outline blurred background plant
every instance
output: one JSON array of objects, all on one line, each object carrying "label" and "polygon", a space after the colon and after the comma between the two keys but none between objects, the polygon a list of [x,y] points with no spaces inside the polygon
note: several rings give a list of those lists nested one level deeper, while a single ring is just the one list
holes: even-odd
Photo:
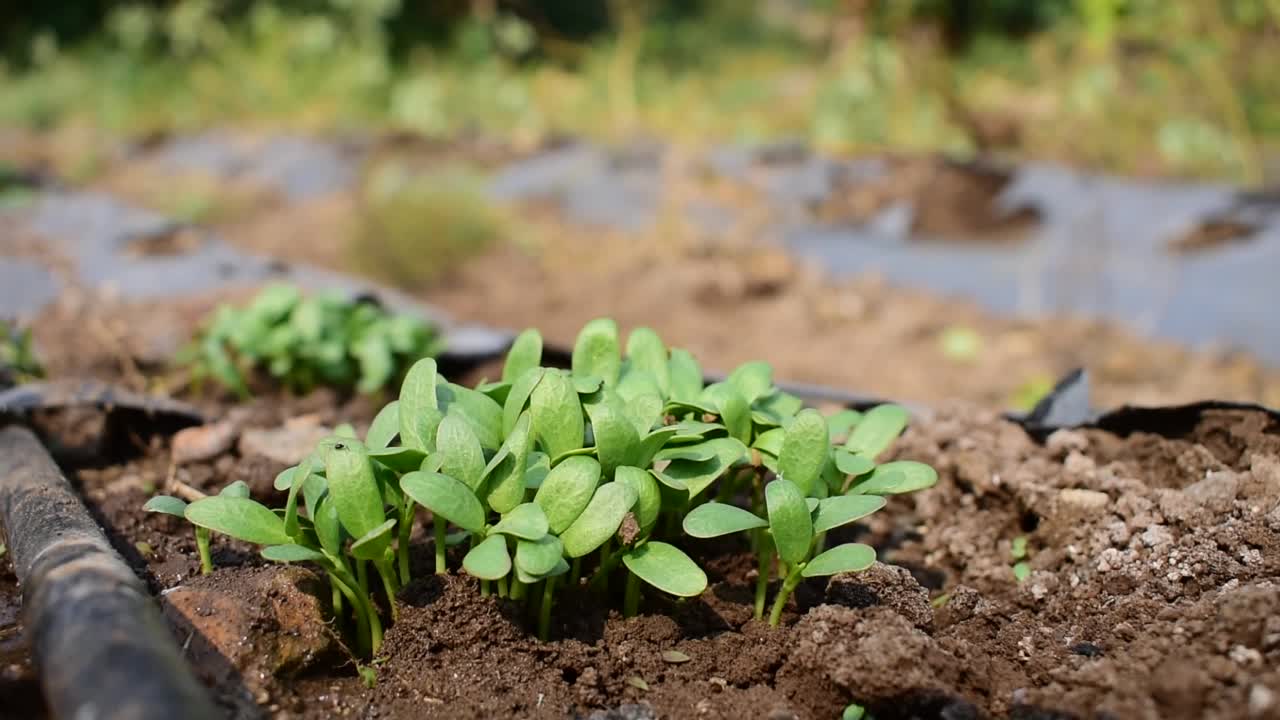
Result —
[{"label": "blurred background plant", "polygon": [[0,319],[0,389],[6,388],[16,383],[20,383],[44,377],[43,367],[36,353],[30,329],[21,327],[15,323]]},{"label": "blurred background plant", "polygon": [[369,171],[360,194],[355,229],[347,245],[347,251],[354,268],[407,290],[419,290],[438,282],[468,259],[483,252],[499,239],[510,237],[505,212],[486,197],[482,180],[475,172],[462,167],[436,167],[425,173],[394,160],[376,163]]},{"label": "blurred background plant", "polygon": [[1270,71],[1280,60],[1280,0],[767,0],[754,4],[725,0],[435,0],[154,0],[125,4],[101,0],[27,1],[27,7],[1,17],[0,122],[43,128],[89,126],[130,133],[189,129],[231,120],[337,130],[374,125],[442,137],[477,128],[530,145],[560,131],[607,138],[639,131],[693,141],[735,141],[802,136],[827,151],[907,150],[1004,152],[1128,173],[1219,177],[1252,184],[1263,182],[1280,133],[1280,100]]}]

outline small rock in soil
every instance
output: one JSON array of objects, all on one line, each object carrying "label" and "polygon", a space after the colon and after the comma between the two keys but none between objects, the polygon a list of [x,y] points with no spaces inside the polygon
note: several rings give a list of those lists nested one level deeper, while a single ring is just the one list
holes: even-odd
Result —
[{"label": "small rock in soil", "polygon": [[1109,496],[1105,493],[1092,490],[1072,488],[1061,490],[1058,496],[1059,504],[1065,508],[1085,514],[1094,514],[1104,509],[1109,503]]},{"label": "small rock in soil", "polygon": [[849,691],[851,696],[864,699],[870,704],[891,700],[905,687],[928,688],[956,697],[957,674],[964,668],[959,660],[936,644],[931,637],[913,626],[907,619],[889,608],[875,607],[857,611],[834,605],[825,605],[812,609],[797,625],[794,632],[796,646],[786,663],[791,670],[814,673]]},{"label": "small rock in soil", "polygon": [[1079,642],[1070,647],[1071,652],[1078,655],[1091,658],[1103,655],[1103,649],[1095,644],[1088,642]]},{"label": "small rock in soil", "polygon": [[239,431],[239,424],[229,419],[211,424],[187,428],[179,431],[172,437],[171,450],[173,462],[179,465],[210,460],[229,450],[233,444]]},{"label": "small rock in soil", "polygon": [[307,669],[336,650],[338,645],[326,622],[320,595],[324,590],[318,577],[304,568],[292,566],[272,566],[260,568],[227,568],[164,592],[161,605],[178,638],[187,644],[187,656],[210,684],[225,691],[242,683],[255,695],[261,694],[273,677],[292,675]]},{"label": "small rock in soil", "polygon": [[332,434],[333,430],[309,419],[286,422],[283,427],[275,429],[247,429],[242,433],[239,444],[239,451],[242,456],[249,457],[261,456],[287,466],[297,465],[314,450],[318,442]]},{"label": "small rock in soil", "polygon": [[876,606],[884,606],[896,612],[918,628],[926,630],[933,626],[933,611],[927,592],[905,568],[877,562],[865,571],[838,575],[831,580],[827,587],[826,598],[828,603],[854,608],[866,608]]}]

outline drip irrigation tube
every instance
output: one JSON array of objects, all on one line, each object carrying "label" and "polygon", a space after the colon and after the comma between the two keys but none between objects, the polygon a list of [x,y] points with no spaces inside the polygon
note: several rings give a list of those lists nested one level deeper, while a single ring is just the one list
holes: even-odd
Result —
[{"label": "drip irrigation tube", "polygon": [[39,440],[26,428],[11,426],[0,430],[0,523],[22,589],[26,631],[42,690],[52,716],[61,719],[127,720],[212,719],[222,716],[190,671],[157,608],[144,586],[113,548]]}]

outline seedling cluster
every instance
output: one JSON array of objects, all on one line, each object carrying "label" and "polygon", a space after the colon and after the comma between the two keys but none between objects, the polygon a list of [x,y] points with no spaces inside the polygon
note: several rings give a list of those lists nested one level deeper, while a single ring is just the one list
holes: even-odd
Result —
[{"label": "seedling cluster", "polygon": [[414,360],[439,353],[442,342],[435,328],[414,316],[390,313],[376,303],[329,292],[305,297],[294,285],[278,284],[264,288],[245,308],[221,305],[196,339],[178,357],[180,363],[189,366],[193,381],[199,383],[208,378],[246,398],[250,395],[248,378],[255,372],[265,372],[294,391],[304,392],[318,385],[355,389],[370,394],[396,382]]},{"label": "seedling cluster", "polygon": [[30,330],[4,320],[0,319],[0,389],[18,382],[23,382],[44,376],[43,368],[35,352]]},{"label": "seedling cluster", "polygon": [[565,586],[607,592],[621,582],[624,614],[636,614],[646,587],[680,597],[697,596],[708,586],[706,574],[681,548],[689,539],[744,533],[760,559],[755,611],[762,618],[771,577],[781,580],[768,620],[776,626],[788,597],[803,578],[863,570],[876,560],[873,548],[856,542],[825,548],[826,534],[881,509],[886,495],[928,488],[937,480],[931,467],[906,460],[877,464],[876,458],[904,429],[908,414],[897,406],[880,406],[864,414],[845,409],[828,418],[775,386],[768,364],[747,362],[722,382],[704,384],[702,368],[688,351],[669,348],[647,327],[632,331],[623,347],[614,321],[600,318],[587,324],[576,339],[570,370],[542,366],[542,339],[535,330],[522,332],[508,353],[501,379],[468,388],[446,381],[431,358],[421,359],[407,372],[398,398],[379,411],[362,441],[349,429],[325,441],[303,463],[280,474],[275,487],[289,492],[285,507],[274,511],[238,493],[223,493],[182,506],[156,497],[151,508],[178,512],[199,528],[265,546],[261,554],[274,561],[316,563],[329,573],[336,608],[350,607],[362,651],[377,651],[382,627],[368,578],[375,574],[389,599],[410,580],[409,543],[418,505],[430,511],[437,573],[449,573],[448,546],[466,543],[461,569],[480,580],[481,591],[521,601],[536,619],[539,637],[548,637],[552,607]]}]

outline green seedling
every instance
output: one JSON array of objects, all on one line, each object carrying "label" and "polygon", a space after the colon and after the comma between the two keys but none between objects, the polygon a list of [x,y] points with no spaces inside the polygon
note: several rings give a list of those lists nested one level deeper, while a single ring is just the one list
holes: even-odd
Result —
[{"label": "green seedling", "polygon": [[1031,569],[1028,560],[1029,556],[1027,546],[1028,540],[1026,536],[1018,536],[1012,541],[1011,550],[1011,555],[1013,562],[1012,569],[1015,579],[1020,583],[1025,581],[1031,575]]},{"label": "green seedling", "polygon": [[[143,509],[148,512],[156,512],[186,519],[187,502],[177,497],[165,495],[158,495],[151,498],[144,504]],[[202,574],[207,575],[214,571],[211,556],[211,530],[196,524],[194,530]],[[237,481],[222,489],[219,496],[242,498],[249,498],[249,487],[242,481]]]},{"label": "green seedling", "polygon": [[27,382],[44,376],[44,370],[36,354],[30,328],[20,328],[15,324],[0,319],[0,389],[16,383]]},{"label": "green seedling", "polygon": [[412,316],[390,313],[376,304],[331,293],[307,297],[291,285],[273,285],[264,289],[249,305],[243,308],[220,306],[196,339],[178,355],[178,362],[189,367],[193,380],[199,383],[209,378],[243,397],[249,396],[248,378],[251,373],[263,371],[294,391],[303,392],[320,385],[354,389],[371,394],[396,381],[410,362],[426,355],[433,355],[441,349],[439,333],[430,325]]},{"label": "green seedling", "polygon": [[755,602],[756,618],[763,617],[771,570],[776,566],[782,583],[769,616],[770,623],[777,626],[786,600],[803,578],[863,570],[875,561],[874,549],[862,544],[846,544],[825,550],[825,533],[870,515],[885,506],[882,495],[906,492],[933,486],[937,474],[926,465],[905,460],[877,465],[874,459],[884,452],[906,426],[907,413],[897,406],[884,405],[859,416],[841,415],[839,434],[848,436],[841,447],[832,446],[833,432],[826,419],[815,410],[799,410],[783,426],[756,434],[752,447],[776,476],[753,501],[754,512],[723,502],[710,502],[694,508],[683,519],[684,532],[696,537],[709,538],[741,532],[752,532],[759,562]]},{"label": "green seedling", "polygon": [[[549,638],[554,607],[564,588],[584,588],[609,598],[618,588],[625,616],[638,614],[646,591],[691,598],[707,588],[707,575],[680,547],[684,534],[700,538],[746,531],[761,562],[756,613],[761,617],[775,564],[781,583],[770,618],[774,625],[800,579],[862,569],[875,560],[871,548],[853,543],[825,549],[825,533],[883,508],[883,495],[929,487],[937,477],[929,467],[908,461],[876,462],[908,421],[904,410],[892,406],[836,413],[829,420],[776,387],[767,363],[742,364],[722,382],[704,385],[701,368],[687,351],[667,348],[653,330],[638,328],[622,341],[612,320],[589,322],[574,345],[571,370],[542,367],[542,336],[528,329],[514,340],[499,380],[467,388],[447,381],[432,358],[419,358],[406,370],[398,397],[377,413],[362,443],[343,425],[299,466],[282,471],[274,486],[289,493],[283,509],[271,510],[247,498],[209,497],[186,506],[157,501],[206,532],[218,532],[264,546],[263,556],[278,562],[311,562],[328,572],[336,617],[353,617],[358,647],[367,655],[378,649],[383,627],[368,579],[376,572],[395,620],[395,592],[410,581],[409,542],[419,506],[429,512],[437,574],[458,569],[478,579],[482,596],[493,594],[524,607],[542,639]],[[447,548],[465,544],[460,568],[451,568]]]}]

